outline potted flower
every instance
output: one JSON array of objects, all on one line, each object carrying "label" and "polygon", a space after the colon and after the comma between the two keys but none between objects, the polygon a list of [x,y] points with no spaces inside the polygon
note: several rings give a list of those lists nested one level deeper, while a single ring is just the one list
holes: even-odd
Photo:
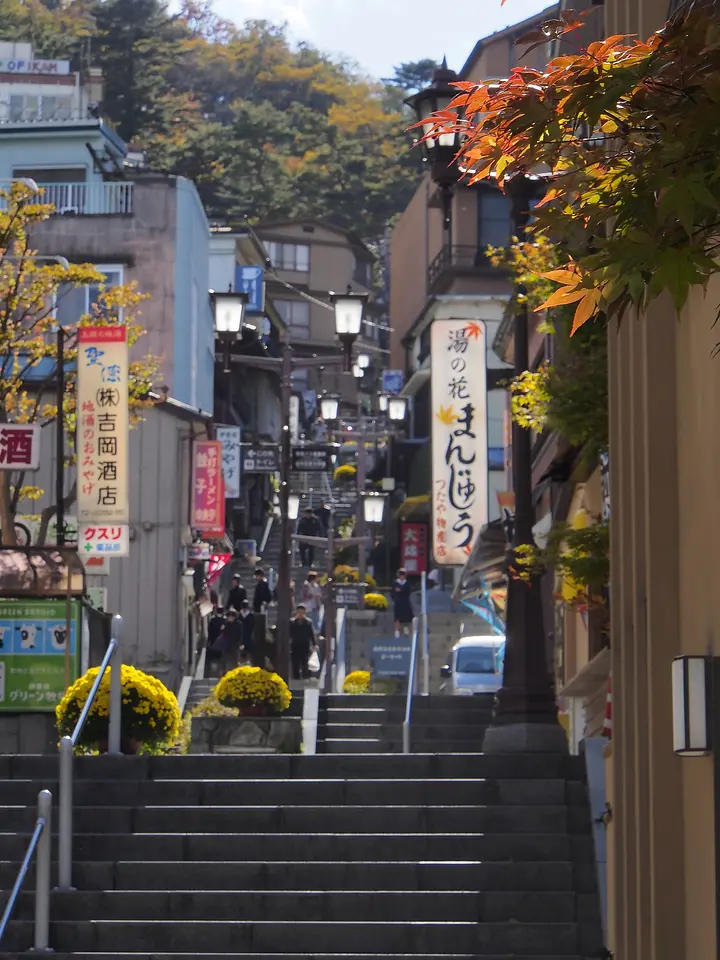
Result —
[{"label": "potted flower", "polygon": [[340,483],[347,483],[355,480],[357,470],[355,466],[351,464],[344,464],[335,468],[333,475],[333,481]]},{"label": "potted flower", "polygon": [[371,679],[370,671],[356,670],[347,675],[343,684],[343,693],[347,694],[356,695],[364,694],[369,691]]},{"label": "potted flower", "polygon": [[[122,752],[128,754],[136,754],[145,748],[154,749],[175,743],[180,735],[181,719],[177,698],[160,680],[129,665],[122,664],[122,703],[121,712]],[[97,749],[101,752],[107,751],[111,667],[105,672],[81,734],[78,746]],[[71,685],[56,708],[56,725],[60,737],[72,734],[100,669],[94,666]]]},{"label": "potted flower", "polygon": [[365,594],[364,600],[365,608],[376,611],[386,611],[389,607],[389,602],[383,594],[372,592]]},{"label": "potted flower", "polygon": [[221,705],[225,707],[237,708],[240,715],[254,715],[259,716],[282,712],[288,709],[292,698],[288,685],[277,673],[272,673],[259,667],[242,666],[228,672],[215,687],[214,694]]}]

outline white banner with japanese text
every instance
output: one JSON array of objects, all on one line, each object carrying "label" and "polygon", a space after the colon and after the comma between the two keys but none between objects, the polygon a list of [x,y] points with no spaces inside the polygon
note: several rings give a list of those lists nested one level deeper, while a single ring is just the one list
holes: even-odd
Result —
[{"label": "white banner with japanese text", "polygon": [[77,427],[78,519],[80,523],[125,525],[129,523],[129,485],[128,464],[129,426],[128,403],[128,347],[125,327],[88,327],[78,328]]},{"label": "white banner with japanese text", "polygon": [[432,519],[433,555],[438,565],[465,565],[481,527],[488,521],[488,478],[486,357],[487,338],[485,322],[460,319],[436,319],[431,328],[432,454]]},{"label": "white banner with japanese text", "polygon": [[241,459],[240,454],[241,428],[237,426],[217,426],[216,431],[217,440],[222,444],[222,470],[226,499],[240,498],[241,485]]}]

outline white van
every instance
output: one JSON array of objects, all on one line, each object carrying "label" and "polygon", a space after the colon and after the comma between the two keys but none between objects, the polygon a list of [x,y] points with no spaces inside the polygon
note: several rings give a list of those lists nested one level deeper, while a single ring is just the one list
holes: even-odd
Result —
[{"label": "white van", "polygon": [[450,691],[453,695],[466,695],[496,693],[502,685],[502,672],[504,656],[505,636],[480,637],[464,637],[457,642],[451,651],[450,662],[441,668],[441,677],[449,681]]}]

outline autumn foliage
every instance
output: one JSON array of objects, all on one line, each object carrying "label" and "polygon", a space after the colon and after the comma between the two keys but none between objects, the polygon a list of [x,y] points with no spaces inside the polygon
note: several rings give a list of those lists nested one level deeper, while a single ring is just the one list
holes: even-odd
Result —
[{"label": "autumn foliage", "polygon": [[[555,57],[543,72],[520,65],[500,82],[458,83],[458,95],[447,111],[436,115],[436,130],[454,126],[465,136],[459,160],[466,182],[473,183],[493,177],[502,188],[514,176],[534,174],[552,181],[537,213],[537,227],[565,252],[564,264],[547,276],[559,286],[543,306],[575,304],[573,331],[599,315],[621,318],[630,308],[643,310],[663,291],[670,294],[678,311],[684,306],[691,285],[704,284],[717,272],[720,241],[720,26],[711,3],[699,0],[682,8],[664,27],[645,41],[617,35],[590,44],[587,48]],[[583,18],[568,10],[522,40],[533,46],[574,33],[583,23]]]}]

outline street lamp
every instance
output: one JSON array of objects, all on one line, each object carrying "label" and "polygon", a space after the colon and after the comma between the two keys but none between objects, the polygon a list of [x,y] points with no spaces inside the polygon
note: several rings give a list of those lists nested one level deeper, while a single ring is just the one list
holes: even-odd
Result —
[{"label": "street lamp", "polygon": [[361,331],[365,306],[369,297],[368,293],[354,293],[349,286],[347,292],[343,294],[329,293],[329,299],[335,310],[335,326],[336,332],[344,347],[346,366],[347,371],[351,370],[352,360],[352,347]]},{"label": "street lamp", "polygon": [[357,379],[362,379],[364,375],[364,369],[358,364],[353,364],[352,369],[353,376]]},{"label": "street lamp", "polygon": [[242,334],[245,310],[250,295],[245,291],[221,293],[213,291],[212,296],[214,306],[215,332],[224,343],[224,373],[230,373],[231,344]]},{"label": "street lamp", "polygon": [[369,491],[362,493],[364,518],[366,523],[382,523],[384,514],[386,496],[381,493]]},{"label": "street lamp", "polygon": [[366,353],[358,353],[356,360],[356,364],[363,370],[367,369],[370,365],[370,356]]},{"label": "street lamp", "polygon": [[408,402],[407,397],[401,396],[393,396],[388,399],[387,411],[389,420],[396,422],[404,421],[406,416]]},{"label": "street lamp", "polygon": [[455,123],[448,123],[447,132],[440,132],[433,136],[429,136],[437,126],[437,122],[431,119],[434,114],[447,110],[452,100],[461,93],[453,84],[458,82],[458,77],[454,70],[449,69],[445,57],[442,64],[433,74],[431,85],[404,101],[415,111],[418,124],[422,124],[423,136],[422,146],[425,161],[430,164],[432,180],[440,186],[442,196],[444,225],[446,233],[446,243],[449,249],[451,244],[452,210],[451,206],[453,186],[460,176],[455,161],[463,139],[461,133],[455,128]]},{"label": "street lamp", "polygon": [[378,396],[378,406],[380,412],[387,412],[388,410],[389,398],[388,394],[384,393],[380,393]]},{"label": "street lamp", "polygon": [[289,520],[294,521],[298,520],[301,497],[299,495],[290,493],[288,497],[287,515]]},{"label": "street lamp", "polygon": [[321,418],[322,416],[323,421],[330,422],[337,420],[339,412],[339,398],[334,395],[323,395],[320,399]]}]

